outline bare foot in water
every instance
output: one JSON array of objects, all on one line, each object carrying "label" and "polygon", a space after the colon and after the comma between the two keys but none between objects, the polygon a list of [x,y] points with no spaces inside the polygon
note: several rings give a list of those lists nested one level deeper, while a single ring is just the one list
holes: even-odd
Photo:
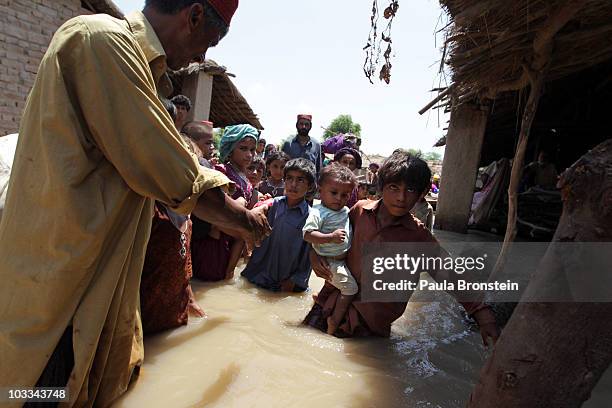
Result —
[{"label": "bare foot in water", "polygon": [[194,315],[198,317],[207,317],[206,313],[204,311],[199,305],[195,299],[192,289],[190,284],[188,287],[189,300],[188,303],[188,313]]},{"label": "bare foot in water", "polygon": [[327,318],[327,334],[333,335],[336,331],[338,326],[336,322],[334,320],[332,316],[331,316]]},{"label": "bare foot in water", "polygon": [[203,309],[195,302],[189,302],[188,305],[189,313],[194,315],[198,317],[203,317],[201,318],[207,317],[207,315]]}]

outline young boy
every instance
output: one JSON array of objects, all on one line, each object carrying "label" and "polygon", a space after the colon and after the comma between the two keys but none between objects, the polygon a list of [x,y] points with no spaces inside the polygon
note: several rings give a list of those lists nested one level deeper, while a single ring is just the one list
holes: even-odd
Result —
[{"label": "young boy", "polygon": [[215,148],[213,140],[213,123],[208,121],[191,121],[184,125],[181,131],[194,141],[201,151],[203,158],[209,162],[215,152]]},{"label": "young boy", "polygon": [[[360,201],[351,210],[349,214],[353,230],[352,242],[346,260],[347,265],[357,282],[362,282],[362,276],[373,273],[372,270],[363,270],[361,263],[365,244],[372,242],[429,242],[436,248],[437,242],[430,232],[420,223],[416,222],[410,211],[421,195],[429,187],[431,172],[426,163],[421,159],[402,151],[396,151],[385,162],[379,171],[379,188],[383,199],[376,201]],[[357,296],[349,306],[348,312],[338,326],[335,335],[344,337],[373,335],[388,337],[391,331],[391,324],[403,314],[412,293],[407,290],[406,297],[400,302],[367,302]],[[315,251],[311,251],[310,255],[314,272],[327,281],[317,297],[316,302],[304,322],[323,331],[327,331],[327,317],[334,315],[340,292],[329,282],[332,278],[330,268],[325,259],[319,256]],[[479,302],[462,302],[463,307],[479,323],[483,342],[490,336],[495,341],[498,335],[495,318],[489,307]],[[454,271],[439,270],[428,272],[437,281],[458,279]],[[406,273],[405,278],[417,285],[420,278],[420,273]]]},{"label": "young boy", "polygon": [[356,175],[346,167],[336,164],[322,168],[319,179],[319,188],[321,204],[314,205],[303,228],[304,240],[310,243],[317,254],[324,256],[329,265],[332,276],[330,283],[341,291],[333,314],[327,318],[327,333],[332,334],[336,331],[338,324],[343,318],[354,296],[358,290],[357,283],[346,266],[344,260],[350,247],[351,235],[351,228],[349,220],[349,209],[346,205],[357,183]]},{"label": "young boy", "polygon": [[285,165],[290,159],[287,153],[275,151],[270,154],[266,159],[267,177],[260,185],[259,190],[263,195],[268,194],[272,197],[277,197],[282,195],[284,191],[283,172]]},{"label": "young boy", "polygon": [[260,247],[254,249],[252,256],[246,268],[242,271],[242,275],[252,283],[263,288],[275,291],[300,292],[307,290],[311,269],[309,257],[309,244],[302,239],[302,228],[309,214],[309,207],[305,199],[306,194],[313,189],[315,184],[316,170],[313,162],[301,158],[288,161],[284,168],[285,195],[270,200],[270,207],[267,214],[268,221],[272,228],[272,234],[265,239]]}]

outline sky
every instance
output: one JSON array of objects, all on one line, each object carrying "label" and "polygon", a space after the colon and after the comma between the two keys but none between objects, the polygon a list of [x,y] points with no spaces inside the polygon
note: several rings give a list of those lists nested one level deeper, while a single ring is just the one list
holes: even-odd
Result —
[{"label": "sky", "polygon": [[[437,0],[402,0],[393,25],[392,35],[394,52],[390,85],[375,78],[372,86],[363,73],[364,51],[370,29],[371,0],[311,0],[307,1],[267,0],[241,0],[228,35],[214,48],[209,49],[207,57],[226,67],[237,78],[231,78],[259,118],[264,128],[262,135],[268,142],[277,143],[295,133],[296,114],[309,113],[313,115],[312,136],[320,139],[326,126],[339,114],[349,114],[361,126],[362,150],[369,154],[389,155],[396,148],[411,148],[442,153],[444,149],[431,147],[443,134],[448,118],[438,109],[419,116],[418,111],[436,96],[430,90],[446,82],[438,73],[441,54],[441,36],[435,34],[444,24],[445,16]],[[142,9],[145,0],[113,0],[124,13]],[[388,0],[378,0],[381,10],[389,4]],[[380,28],[384,24],[381,16]]]}]

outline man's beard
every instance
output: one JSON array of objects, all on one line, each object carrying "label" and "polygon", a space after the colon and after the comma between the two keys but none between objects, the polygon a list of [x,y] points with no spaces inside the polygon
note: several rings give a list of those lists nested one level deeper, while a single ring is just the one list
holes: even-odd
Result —
[{"label": "man's beard", "polygon": [[308,129],[298,129],[297,132],[298,135],[301,136],[308,136],[310,130]]}]

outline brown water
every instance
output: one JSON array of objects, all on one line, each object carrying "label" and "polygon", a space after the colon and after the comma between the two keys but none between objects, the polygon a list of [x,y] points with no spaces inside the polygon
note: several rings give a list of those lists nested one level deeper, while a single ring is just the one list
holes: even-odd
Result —
[{"label": "brown water", "polygon": [[460,313],[460,306],[444,293],[440,293],[440,303],[410,303],[403,317],[395,322],[391,339],[337,339],[299,324],[312,305],[312,293],[317,293],[323,281],[313,275],[311,282],[312,291],[302,294],[276,294],[260,290],[237,276],[231,283],[213,284],[194,283],[195,296],[210,316],[206,319],[192,320],[188,326],[149,338],[145,343],[146,359],[138,381],[116,407],[191,407],[210,406],[227,407],[314,406],[455,407],[463,406],[485,356],[478,334],[469,330]]},{"label": "brown water", "polygon": [[[299,324],[312,305],[312,294],[318,292],[324,281],[312,275],[310,292],[302,294],[276,294],[258,289],[237,275],[230,283],[206,284],[195,281],[193,285],[197,299],[209,315],[207,319],[192,319],[188,326],[151,337],[145,341],[146,359],[139,379],[115,407],[282,407],[416,407],[441,408],[464,407],[479,371],[487,355],[479,336],[462,318],[460,306],[444,292],[436,293],[437,302],[410,302],[404,315],[393,324],[391,339],[338,339]],[[598,386],[591,400],[584,407],[595,408],[612,406],[612,373],[608,372]],[[418,300],[420,294],[416,291],[413,300]]]}]

